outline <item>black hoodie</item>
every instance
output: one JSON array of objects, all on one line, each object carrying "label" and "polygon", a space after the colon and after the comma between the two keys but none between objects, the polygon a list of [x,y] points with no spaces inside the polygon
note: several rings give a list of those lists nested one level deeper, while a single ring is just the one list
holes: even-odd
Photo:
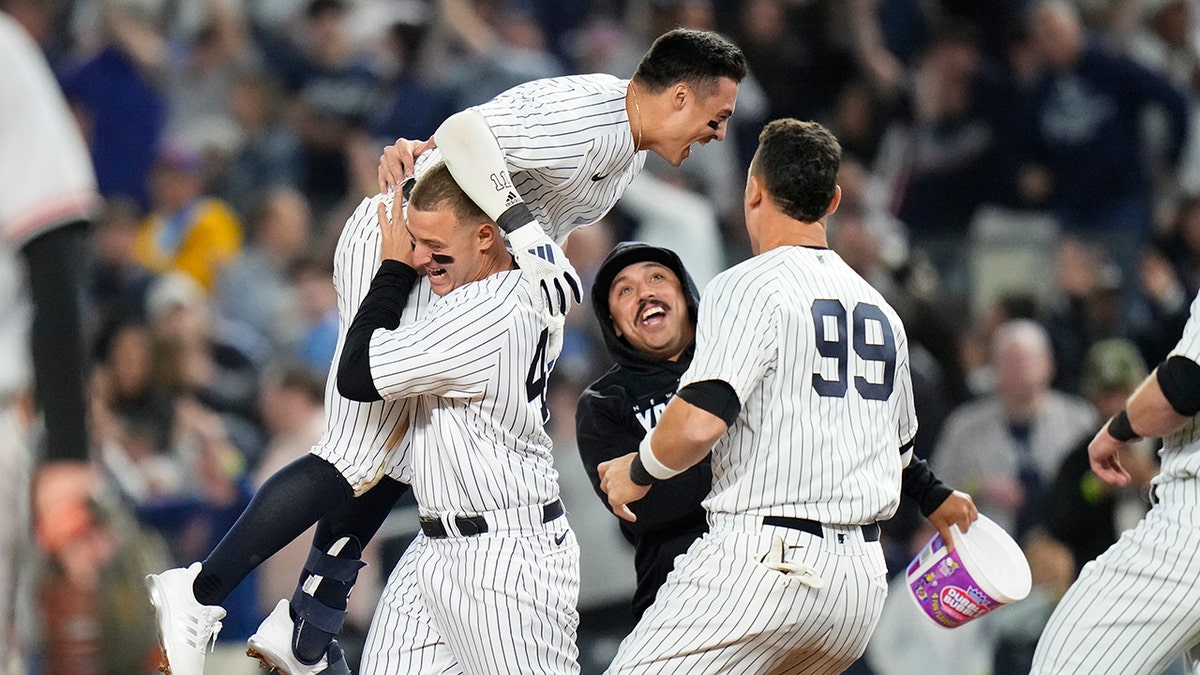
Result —
[{"label": "black hoodie", "polygon": [[[603,462],[634,452],[649,429],[653,428],[694,356],[694,341],[675,362],[658,359],[637,351],[615,334],[608,308],[608,294],[613,280],[622,268],[637,262],[655,261],[673,270],[684,284],[690,318],[695,322],[699,298],[694,283],[673,251],[636,242],[624,242],[615,247],[598,270],[592,292],[592,302],[607,348],[617,364],[583,392],[576,411],[577,441],[584,467],[599,498],[612,511],[601,489],[597,466]],[[619,519],[622,534],[634,545],[637,582],[631,609],[638,619],[651,603],[673,565],[674,558],[685,552],[694,540],[707,531],[706,514],[700,503],[712,488],[710,458],[669,480],[655,483],[645,497],[629,506],[638,518],[634,524]]]}]

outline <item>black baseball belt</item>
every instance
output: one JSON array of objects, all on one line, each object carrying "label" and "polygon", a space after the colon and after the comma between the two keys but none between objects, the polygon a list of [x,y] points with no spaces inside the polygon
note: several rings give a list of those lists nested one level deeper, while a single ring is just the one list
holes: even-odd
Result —
[{"label": "black baseball belt", "polygon": [[[802,531],[818,537],[823,537],[823,527],[821,523],[809,519],[792,517],[772,516],[764,516],[761,523],[766,526],[775,526]],[[880,526],[876,523],[860,525],[864,540],[868,542],[877,542],[880,538]]]},{"label": "black baseball belt", "polygon": [[[486,518],[480,514],[475,516],[454,516],[453,520],[456,527],[462,536],[474,536],[488,532],[489,528]],[[426,536],[432,538],[444,538],[450,536],[442,519],[433,517],[421,517],[419,521],[421,529]],[[542,522],[547,523],[562,515],[565,511],[561,500],[556,500],[542,506],[543,516]]]}]

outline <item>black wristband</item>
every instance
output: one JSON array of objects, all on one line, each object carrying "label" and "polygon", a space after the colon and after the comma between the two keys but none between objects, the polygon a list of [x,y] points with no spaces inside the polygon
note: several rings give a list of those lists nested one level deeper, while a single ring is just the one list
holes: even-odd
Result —
[{"label": "black wristband", "polygon": [[498,226],[506,233],[511,233],[522,226],[536,220],[527,206],[524,202],[517,202],[502,213],[496,221]]},{"label": "black wristband", "polygon": [[1117,440],[1123,442],[1127,442],[1143,438],[1133,430],[1128,415],[1127,410],[1123,409],[1112,417],[1107,426],[1107,430],[1108,434]]},{"label": "black wristband", "polygon": [[641,460],[640,454],[636,454],[634,459],[630,468],[630,478],[633,483],[640,486],[649,486],[658,480],[648,472]]}]

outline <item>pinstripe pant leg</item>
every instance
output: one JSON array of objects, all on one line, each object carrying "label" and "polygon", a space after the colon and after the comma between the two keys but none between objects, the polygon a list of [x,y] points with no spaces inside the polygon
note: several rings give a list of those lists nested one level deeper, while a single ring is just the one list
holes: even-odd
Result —
[{"label": "pinstripe pant leg", "polygon": [[790,559],[810,565],[827,584],[819,590],[758,564],[757,557],[771,536],[736,532],[714,532],[703,537],[678,562],[647,613],[621,645],[608,673],[612,675],[639,673],[694,675],[705,673],[836,673],[846,669],[863,651],[880,614],[886,593],[886,569],[878,543],[844,547],[801,532],[786,533],[786,542],[793,547]]},{"label": "pinstripe pant leg", "polygon": [[578,624],[579,558],[578,543],[563,518],[547,531],[528,534],[492,533],[471,537],[433,540],[427,560],[418,573],[429,608],[446,641],[468,675],[509,675],[526,672],[550,675],[576,675],[579,671],[576,637]]},{"label": "pinstripe pant leg", "polygon": [[402,557],[389,577],[373,618],[364,649],[360,675],[394,675],[398,673],[421,675],[461,675],[463,671],[433,623],[418,586],[417,571],[419,560],[430,540],[419,534]]},{"label": "pinstripe pant leg", "polygon": [[1124,675],[1157,675],[1182,653],[1195,646],[1200,634],[1200,529],[1195,507],[1170,508],[1160,504],[1152,509],[1136,528],[1127,532],[1106,552],[1085,568],[1054,611],[1036,648],[1032,673],[1044,675],[1091,675],[1095,673],[1120,673]]}]

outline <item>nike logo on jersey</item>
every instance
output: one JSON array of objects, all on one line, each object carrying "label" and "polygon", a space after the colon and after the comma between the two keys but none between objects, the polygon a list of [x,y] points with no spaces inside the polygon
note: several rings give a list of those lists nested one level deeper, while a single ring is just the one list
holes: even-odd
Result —
[{"label": "nike logo on jersey", "polygon": [[591,177],[591,181],[595,182],[600,181],[608,177],[609,174],[596,174]]},{"label": "nike logo on jersey", "polygon": [[564,542],[567,535],[568,531],[563,531],[559,536],[555,537],[554,541],[556,546],[560,546]]}]

